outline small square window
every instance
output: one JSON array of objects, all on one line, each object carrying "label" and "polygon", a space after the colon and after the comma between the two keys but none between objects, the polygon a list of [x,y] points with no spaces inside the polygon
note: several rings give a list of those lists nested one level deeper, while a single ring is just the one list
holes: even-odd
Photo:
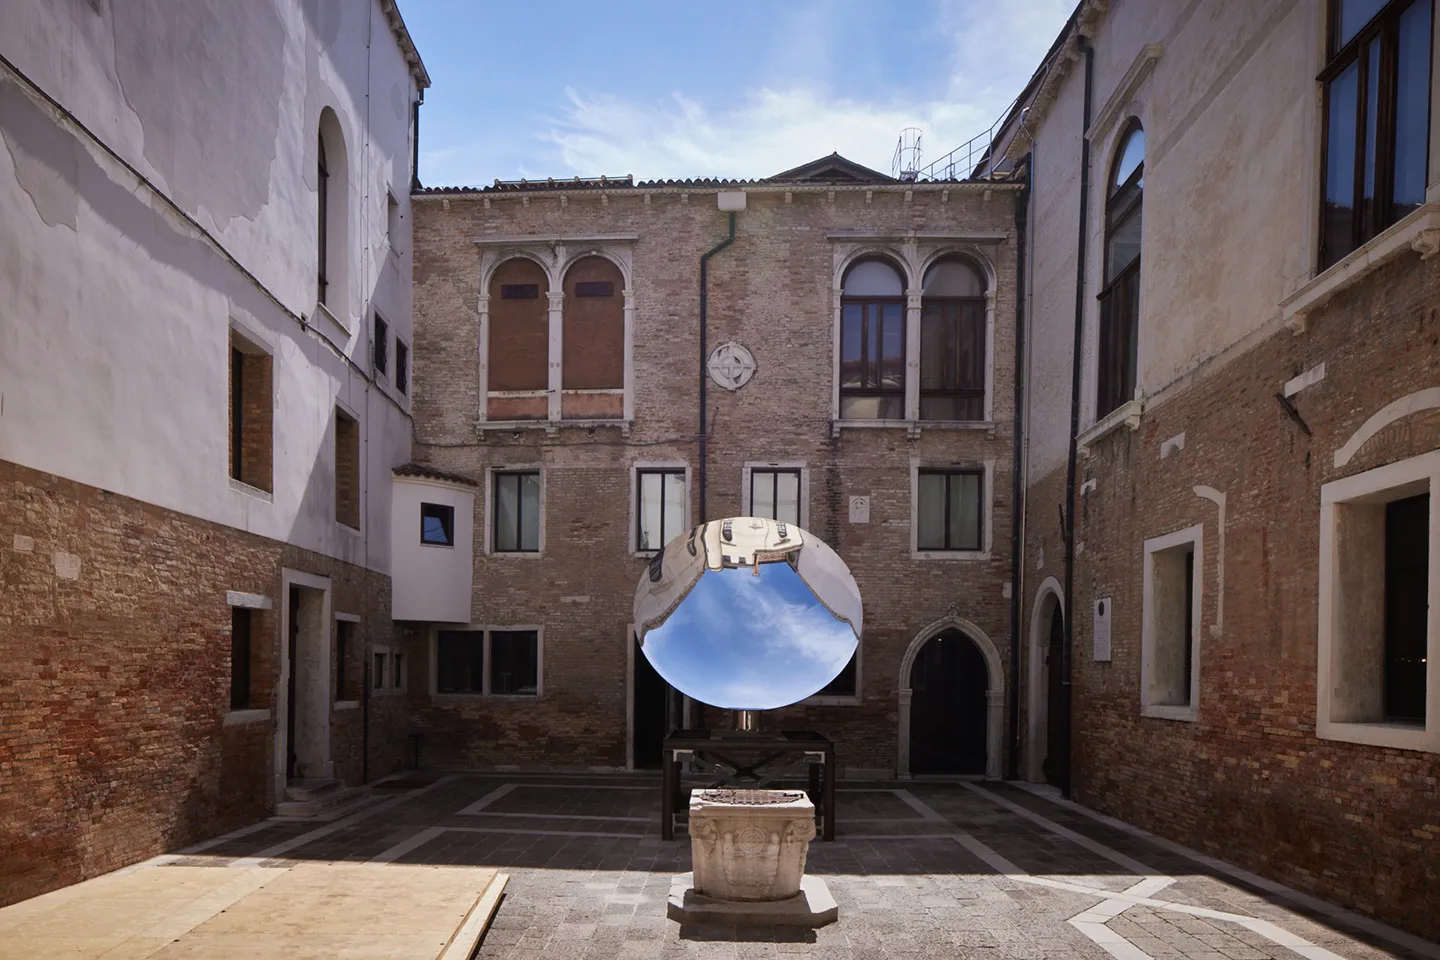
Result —
[{"label": "small square window", "polygon": [[916,520],[916,544],[919,551],[979,551],[983,549],[982,501],[983,470],[920,470],[918,474]]},{"label": "small square window", "polygon": [[686,476],[683,468],[671,469],[642,469],[636,471],[636,522],[635,543],[637,552],[659,551],[666,543],[687,529]]},{"label": "small square window", "polygon": [[374,337],[372,351],[375,372],[380,375],[386,375],[388,364],[388,323],[377,313],[374,317]]},{"label": "small square window", "polygon": [[498,553],[530,553],[539,551],[540,529],[539,513],[540,503],[540,475],[538,471],[496,473],[494,477],[493,550]]},{"label": "small square window", "polygon": [[538,633],[533,630],[519,631],[490,631],[489,638],[490,670],[490,693],[494,695],[514,695],[535,696],[538,690]]},{"label": "small square window", "polygon": [[408,392],[409,368],[409,347],[402,341],[397,338],[396,342],[395,387],[403,395]]},{"label": "small square window", "polygon": [[454,546],[454,507],[449,505],[428,503],[421,503],[421,543],[445,546]]},{"label": "small square window", "polygon": [[1203,565],[1203,526],[1198,525],[1144,542],[1143,611],[1141,646],[1142,715],[1181,720],[1196,720],[1198,713],[1198,663]]}]

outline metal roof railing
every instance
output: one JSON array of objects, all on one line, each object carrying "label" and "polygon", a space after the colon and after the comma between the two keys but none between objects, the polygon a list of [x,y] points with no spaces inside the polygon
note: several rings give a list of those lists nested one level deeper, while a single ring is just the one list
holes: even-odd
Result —
[{"label": "metal roof railing", "polygon": [[1008,118],[1017,103],[1013,100],[1001,113],[998,119],[987,129],[917,172],[914,179],[921,181],[965,180],[972,178],[979,167],[989,159],[995,136]]}]

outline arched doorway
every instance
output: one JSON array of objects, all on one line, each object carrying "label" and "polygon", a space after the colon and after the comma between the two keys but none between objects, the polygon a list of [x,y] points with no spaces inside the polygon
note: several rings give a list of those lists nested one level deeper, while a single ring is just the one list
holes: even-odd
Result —
[{"label": "arched doorway", "polygon": [[910,686],[912,691],[911,718],[910,768],[912,775],[935,774],[985,774],[987,754],[987,701],[988,673],[983,655],[971,639],[959,630],[950,627],[933,638],[920,649],[911,668]]},{"label": "arched doorway", "polygon": [[1061,742],[1059,701],[1063,676],[1062,650],[1065,612],[1058,581],[1049,576],[1041,585],[1036,595],[1030,619],[1028,656],[1026,778],[1033,782],[1053,782],[1056,759],[1050,756],[1050,746]]},{"label": "arched doorway", "polygon": [[899,696],[899,733],[897,773],[902,778],[917,774],[979,774],[998,780],[1001,772],[1004,688],[1000,654],[988,637],[974,624],[953,614],[920,631],[902,659]]}]

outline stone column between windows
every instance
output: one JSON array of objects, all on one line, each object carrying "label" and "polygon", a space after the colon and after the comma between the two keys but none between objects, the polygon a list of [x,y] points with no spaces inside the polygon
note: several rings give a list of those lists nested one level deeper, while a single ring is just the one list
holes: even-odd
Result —
[{"label": "stone column between windows", "polygon": [[490,298],[489,294],[480,294],[477,299],[478,326],[478,417],[480,422],[485,422],[488,418],[488,307]]},{"label": "stone column between windows", "polygon": [[914,421],[920,418],[920,336],[923,289],[907,289],[907,304],[905,334],[905,419]]},{"label": "stone column between windows", "polygon": [[548,379],[548,420],[555,422],[562,419],[562,397],[563,367],[562,336],[564,292],[547,292],[549,307],[548,326],[549,338],[548,354],[549,358]]},{"label": "stone column between windows", "polygon": [[985,292],[986,304],[985,354],[984,381],[984,404],[983,417],[986,422],[994,422],[993,403],[994,384],[995,314],[997,293],[993,286]]},{"label": "stone column between windows", "polygon": [[634,422],[634,383],[633,356],[635,300],[633,290],[626,289],[622,291],[624,316],[623,361],[623,419],[628,422]]}]

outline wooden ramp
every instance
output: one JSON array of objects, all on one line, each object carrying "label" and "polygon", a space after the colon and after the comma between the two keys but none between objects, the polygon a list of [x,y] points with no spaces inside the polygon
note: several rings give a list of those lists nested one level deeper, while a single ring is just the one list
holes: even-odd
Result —
[{"label": "wooden ramp", "polygon": [[356,863],[304,862],[282,867],[146,866],[111,874],[0,909],[0,957],[4,960],[122,960],[199,958],[233,960],[273,957],[289,960],[339,960],[345,958],[422,958],[437,960],[469,960],[495,911],[509,877],[487,868]]}]

